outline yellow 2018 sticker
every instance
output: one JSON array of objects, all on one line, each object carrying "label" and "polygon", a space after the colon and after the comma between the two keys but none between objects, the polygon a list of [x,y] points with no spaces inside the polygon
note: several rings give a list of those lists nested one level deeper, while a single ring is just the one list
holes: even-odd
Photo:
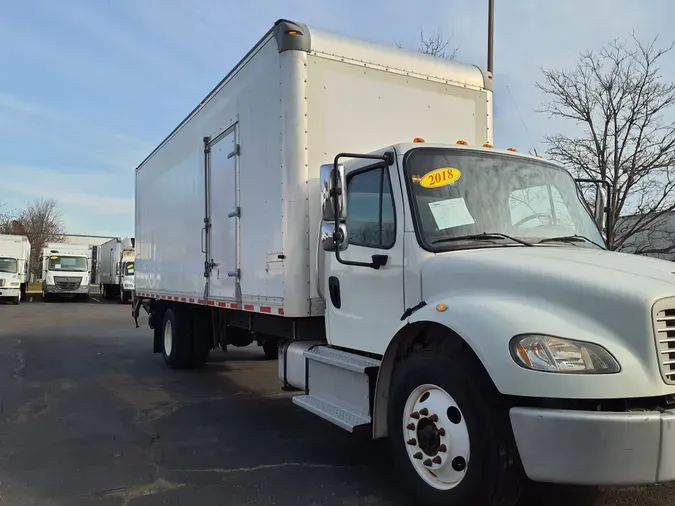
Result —
[{"label": "yellow 2018 sticker", "polygon": [[461,173],[459,169],[446,167],[433,170],[425,174],[420,180],[420,186],[427,188],[433,188],[442,187],[453,183],[461,177]]}]

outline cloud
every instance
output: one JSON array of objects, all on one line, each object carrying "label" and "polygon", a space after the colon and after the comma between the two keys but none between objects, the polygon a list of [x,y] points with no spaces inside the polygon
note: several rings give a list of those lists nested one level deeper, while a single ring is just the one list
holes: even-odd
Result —
[{"label": "cloud", "polygon": [[120,132],[114,132],[79,119],[64,111],[53,110],[10,94],[0,92],[0,145],[8,148],[2,150],[6,153],[10,144],[28,144],[23,156],[30,156],[33,151],[49,149],[72,162],[77,161],[87,165],[131,171],[150,149],[152,145]]}]

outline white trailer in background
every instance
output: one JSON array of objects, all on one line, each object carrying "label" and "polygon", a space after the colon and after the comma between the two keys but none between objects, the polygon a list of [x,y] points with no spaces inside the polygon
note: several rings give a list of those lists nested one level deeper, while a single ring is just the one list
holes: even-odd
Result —
[{"label": "white trailer in background", "polygon": [[116,299],[122,303],[129,303],[134,287],[134,263],[135,259],[134,238],[114,238],[98,247],[97,272],[97,283],[100,287],[103,298],[108,299]]},{"label": "white trailer in background", "polygon": [[42,267],[42,296],[45,303],[56,299],[65,298],[78,298],[84,300],[88,299],[91,280],[92,246],[83,244],[61,243],[49,243],[43,248],[40,260]]},{"label": "white trailer in background", "polygon": [[374,438],[389,438],[392,462],[414,494],[414,504],[514,505],[528,480],[561,484],[624,485],[673,481],[675,477],[675,281],[671,263],[608,251],[603,245],[604,193],[599,191],[596,214],[584,203],[577,183],[564,168],[536,157],[492,148],[492,77],[476,67],[336,35],[281,20],[136,170],[136,285],[132,316],[144,307],[154,334],[154,348],[171,368],[201,367],[212,349],[261,343],[270,357],[279,351],[278,372],[283,388],[297,391],[293,403],[347,430],[370,430]]},{"label": "white trailer in background", "polygon": [[30,277],[30,267],[31,245],[27,237],[18,235],[0,235],[0,300],[10,300],[17,306],[25,297]]}]

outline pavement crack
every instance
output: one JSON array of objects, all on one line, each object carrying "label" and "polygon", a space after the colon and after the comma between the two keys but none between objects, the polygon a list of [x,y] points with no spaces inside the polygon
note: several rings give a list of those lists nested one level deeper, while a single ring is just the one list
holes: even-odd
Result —
[{"label": "pavement crack", "polygon": [[155,495],[175,490],[187,486],[183,483],[175,483],[160,477],[149,483],[142,484],[112,489],[105,490],[91,495],[102,497],[123,499],[123,506],[127,506],[132,501],[139,498]]},{"label": "pavement crack", "polygon": [[248,473],[267,470],[294,467],[317,469],[331,469],[348,468],[361,467],[361,466],[329,464],[322,464],[303,462],[284,462],[284,463],[261,465],[248,467],[234,468],[185,469],[175,469],[170,472],[196,473],[212,473],[225,474]]},{"label": "pavement crack", "polygon": [[15,355],[16,365],[12,373],[12,378],[18,383],[22,383],[24,378],[23,375],[26,364],[25,353],[21,346],[23,340],[19,339],[16,339],[16,353]]}]

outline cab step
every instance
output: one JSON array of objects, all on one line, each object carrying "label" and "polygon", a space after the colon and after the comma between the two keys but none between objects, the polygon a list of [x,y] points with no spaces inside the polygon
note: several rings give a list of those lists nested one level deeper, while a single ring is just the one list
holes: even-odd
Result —
[{"label": "cab step", "polygon": [[371,393],[374,389],[378,369],[381,361],[326,346],[315,346],[302,353],[306,363],[306,395],[297,396],[292,399],[295,404],[350,432],[371,423]]}]

